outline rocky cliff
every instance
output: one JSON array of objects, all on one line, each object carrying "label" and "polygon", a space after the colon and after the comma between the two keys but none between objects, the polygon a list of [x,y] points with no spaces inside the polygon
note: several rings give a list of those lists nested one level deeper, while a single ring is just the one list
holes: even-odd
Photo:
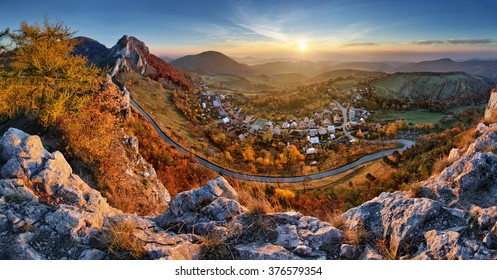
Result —
[{"label": "rocky cliff", "polygon": [[104,259],[127,258],[165,259],[381,259],[497,259],[497,124],[479,124],[476,130],[476,139],[465,151],[453,150],[450,157],[452,162],[441,174],[415,185],[416,192],[383,193],[378,197],[344,213],[334,225],[297,212],[269,213],[254,210],[250,211],[238,202],[238,194],[223,177],[219,177],[201,188],[181,193],[172,198],[166,211],[160,215],[145,217],[124,213],[110,206],[100,193],[90,187],[76,175],[60,152],[47,153],[38,136],[31,136],[17,129],[9,129],[0,140],[0,259]]}]

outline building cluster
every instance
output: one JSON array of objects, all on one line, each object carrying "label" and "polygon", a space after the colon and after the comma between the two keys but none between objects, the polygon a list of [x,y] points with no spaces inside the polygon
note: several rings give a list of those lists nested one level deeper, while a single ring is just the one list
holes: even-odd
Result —
[{"label": "building cluster", "polygon": [[360,131],[364,134],[367,134],[367,120],[371,116],[370,112],[362,108],[357,108],[349,107],[347,111],[347,124],[343,124],[344,119],[343,113],[334,102],[330,102],[330,108],[319,113],[317,112],[312,115],[301,118],[293,117],[286,120],[276,121],[256,117],[242,113],[242,108],[233,105],[237,97],[232,95],[207,90],[202,93],[200,106],[215,119],[219,119],[219,125],[241,141],[245,141],[249,135],[257,136],[262,141],[270,136],[271,141],[274,140],[284,141],[287,145],[294,144],[308,155],[314,154],[318,152],[316,148],[331,143],[342,142],[347,142],[351,139],[344,139],[343,134],[344,127],[348,132]]}]

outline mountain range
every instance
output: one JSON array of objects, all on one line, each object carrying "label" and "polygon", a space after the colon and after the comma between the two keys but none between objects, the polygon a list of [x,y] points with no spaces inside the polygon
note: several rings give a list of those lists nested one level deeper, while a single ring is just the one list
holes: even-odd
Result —
[{"label": "mountain range", "polygon": [[240,63],[222,53],[211,51],[198,54],[182,57],[172,61],[171,64],[180,68],[186,71],[193,72],[204,75],[227,74],[244,75],[276,75],[293,73],[303,75],[310,77],[319,75],[334,70],[357,70],[389,73],[402,72],[463,72],[484,77],[497,82],[497,61],[485,60],[472,60],[457,62],[450,59],[444,59],[414,63],[386,62],[353,62],[321,61],[317,62],[309,61],[274,61],[250,66],[244,63]]},{"label": "mountain range", "polygon": [[[73,52],[87,57],[93,63],[101,67],[108,66],[113,68],[117,59],[122,55],[140,72],[155,79],[159,78],[168,79],[180,86],[190,88],[186,72],[191,72],[203,75],[214,75],[225,74],[243,76],[297,74],[302,76],[313,77],[335,70],[356,70],[389,73],[404,72],[463,72],[484,77],[492,81],[497,81],[497,60],[470,60],[458,62],[450,59],[443,59],[413,63],[399,62],[368,62],[352,61],[348,62],[328,61],[296,61],[286,60],[272,61],[260,64],[252,65],[241,63],[222,53],[215,51],[208,51],[193,55],[188,55],[174,60],[168,57],[159,57],[151,54],[148,48],[143,42],[132,36],[125,36],[120,39],[116,45],[109,49],[95,40],[87,37],[76,37],[79,43]],[[242,58],[246,61],[265,61],[255,58]]]}]

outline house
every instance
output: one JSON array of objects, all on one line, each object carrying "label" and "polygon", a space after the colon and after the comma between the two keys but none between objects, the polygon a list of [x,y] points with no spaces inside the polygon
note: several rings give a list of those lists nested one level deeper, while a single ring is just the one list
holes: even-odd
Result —
[{"label": "house", "polygon": [[325,126],[327,126],[331,125],[331,121],[327,118],[321,123]]},{"label": "house", "polygon": [[294,121],[290,124],[290,128],[294,129],[297,128],[298,125],[296,121]]},{"label": "house", "polygon": [[308,128],[308,124],[309,126],[308,122],[302,121],[301,121],[298,126],[299,129],[303,129]]},{"label": "house", "polygon": [[230,121],[231,120],[227,117],[226,117],[222,119],[222,121],[224,124],[228,124]]},{"label": "house", "polygon": [[258,132],[258,131],[262,128],[257,125],[252,125],[249,131],[251,134],[254,134]]},{"label": "house", "polygon": [[356,112],[354,108],[352,106],[349,110],[349,119],[351,119],[355,118],[356,114]]},{"label": "house", "polygon": [[252,121],[252,117],[250,116],[246,116],[244,121],[243,122],[243,123],[248,124],[250,124]]},{"label": "house", "polygon": [[216,99],[217,100],[213,100],[213,102],[212,102],[214,107],[221,107],[221,106],[220,102]]},{"label": "house", "polygon": [[238,137],[240,141],[245,141],[246,139],[247,138],[243,135],[245,134],[239,134]]},{"label": "house", "polygon": [[282,129],[286,129],[290,128],[290,124],[288,122],[284,122],[281,127]]},{"label": "house", "polygon": [[316,136],[318,133],[318,129],[310,129],[309,131],[309,135],[312,137]]},{"label": "house", "polygon": [[281,128],[280,130],[279,126],[276,126],[272,131],[274,135],[280,135],[281,133]]},{"label": "house", "polygon": [[327,130],[331,133],[335,133],[335,126],[331,125],[330,124],[327,128]]},{"label": "house", "polygon": [[306,154],[308,155],[312,154],[316,154],[318,152],[317,149],[313,148],[310,148],[306,150]]},{"label": "house", "polygon": [[340,116],[336,115],[334,117],[334,123],[336,124],[340,124],[341,123],[341,119]]},{"label": "house", "polygon": [[311,137],[310,139],[310,143],[313,144],[319,144],[320,142],[318,137]]},{"label": "house", "polygon": [[326,135],[327,133],[327,129],[324,129],[326,128],[320,126],[318,130],[318,133],[321,135]]},{"label": "house", "polygon": [[330,134],[330,139],[333,140],[336,138],[335,134]]},{"label": "house", "polygon": [[311,128],[316,127],[316,123],[312,118],[309,122],[309,127]]}]

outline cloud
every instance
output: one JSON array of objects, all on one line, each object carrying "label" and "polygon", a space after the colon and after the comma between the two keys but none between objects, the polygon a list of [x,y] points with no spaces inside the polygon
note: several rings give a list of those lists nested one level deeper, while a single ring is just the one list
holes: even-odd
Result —
[{"label": "cloud", "polygon": [[283,41],[288,41],[289,39],[288,35],[285,34],[279,31],[279,28],[273,26],[258,24],[247,24],[239,23],[238,26],[242,27],[251,31],[259,35],[276,40]]},{"label": "cloud", "polygon": [[417,41],[409,42],[410,44],[419,45],[431,45],[440,44],[444,44],[444,41],[440,40],[420,40],[422,41]]},{"label": "cloud", "polygon": [[356,43],[347,43],[342,45],[342,46],[347,47],[365,47],[372,46],[376,46],[380,45],[378,43],[370,42],[358,42]]},{"label": "cloud", "polygon": [[446,43],[451,44],[466,44],[475,45],[488,44],[493,43],[493,40],[489,39],[449,39],[451,40],[447,40]]},{"label": "cloud", "polygon": [[481,45],[494,43],[495,42],[491,39],[451,39],[447,40],[427,40],[413,41],[407,42],[408,44],[417,45]]}]

